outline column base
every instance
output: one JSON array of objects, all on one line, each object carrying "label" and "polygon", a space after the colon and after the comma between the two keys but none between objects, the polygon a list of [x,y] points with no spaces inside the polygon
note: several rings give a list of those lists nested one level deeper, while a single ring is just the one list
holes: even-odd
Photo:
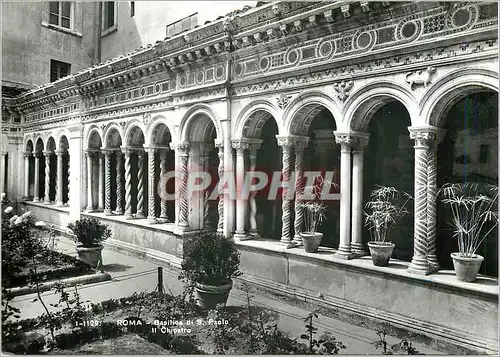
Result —
[{"label": "column base", "polygon": [[159,223],[156,217],[154,216],[148,216],[147,219],[150,224],[155,224]]},{"label": "column base", "polygon": [[302,246],[303,244],[302,237],[299,235],[295,235],[292,241],[292,243],[293,243],[298,246]]},{"label": "column base", "polygon": [[37,202],[36,203],[40,202],[40,199],[38,197],[34,197],[33,200],[33,202]]},{"label": "column base", "polygon": [[246,232],[235,232],[233,236],[233,239],[236,241],[240,241],[251,240],[252,238],[251,236],[246,234]]},{"label": "column base", "polygon": [[135,217],[137,219],[144,219],[147,217],[142,214],[136,214]]},{"label": "column base", "polygon": [[50,205],[51,203],[50,199],[49,201],[44,201],[42,202],[46,205]]},{"label": "column base", "polygon": [[124,217],[125,217],[126,220],[131,220],[135,218],[132,214],[133,213],[125,213]]},{"label": "column base", "polygon": [[350,252],[342,251],[338,250],[334,255],[334,257],[343,260],[350,260],[356,258],[357,256],[354,252]]},{"label": "column base", "polygon": [[258,231],[254,230],[256,231],[250,231],[249,233],[251,237],[255,239],[257,238],[261,238],[261,236]]},{"label": "column base", "polygon": [[58,202],[56,202],[55,206],[58,207],[63,207],[64,205],[64,203],[60,201]]},{"label": "column base", "polygon": [[104,215],[106,216],[110,216],[114,214],[113,213],[110,209],[105,209],[104,211]]},{"label": "column base", "polygon": [[125,213],[123,211],[119,210],[118,211],[114,211],[113,214],[114,215],[122,215]]},{"label": "column base", "polygon": [[94,212],[94,208],[92,207],[86,207],[85,212],[88,213],[92,213]]},{"label": "column base", "polygon": [[104,212],[104,207],[98,207],[97,210],[101,212]]},{"label": "column base", "polygon": [[427,275],[431,273],[430,268],[428,263],[426,257],[414,256],[411,263],[410,264],[407,271],[412,274],[421,275]]},{"label": "column base", "polygon": [[28,201],[32,198],[29,196],[23,196],[22,199],[24,201]]},{"label": "column base", "polygon": [[351,251],[357,256],[355,257],[360,257],[369,255],[369,252],[364,248],[363,244],[359,243],[354,243],[352,244],[351,245]]},{"label": "column base", "polygon": [[427,260],[430,272],[436,272],[441,269],[436,255],[434,254],[427,256]]},{"label": "column base", "polygon": [[187,223],[183,223],[178,225],[178,229],[182,232],[186,232],[190,230],[190,228],[188,224]]}]

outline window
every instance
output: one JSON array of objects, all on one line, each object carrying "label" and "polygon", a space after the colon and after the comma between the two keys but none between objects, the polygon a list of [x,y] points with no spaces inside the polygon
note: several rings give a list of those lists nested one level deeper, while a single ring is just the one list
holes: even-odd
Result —
[{"label": "window", "polygon": [[480,164],[484,164],[488,162],[489,145],[485,144],[481,145],[480,144],[479,162]]},{"label": "window", "polygon": [[176,35],[187,30],[193,29],[198,23],[198,13],[195,13],[175,22],[168,25],[167,26],[167,30],[166,30],[168,38]]},{"label": "window", "polygon": [[135,3],[136,2],[132,1],[130,3],[130,17],[133,17],[135,14]]},{"label": "window", "polygon": [[66,63],[54,60],[51,60],[50,67],[50,82],[53,82],[57,80],[70,74],[70,70],[71,66],[69,63]]},{"label": "window", "polygon": [[115,26],[115,2],[111,1],[105,1],[103,4],[103,30],[106,30],[111,28]]},{"label": "window", "polygon": [[71,2],[50,2],[49,7],[49,23],[51,24],[69,29],[71,26]]}]

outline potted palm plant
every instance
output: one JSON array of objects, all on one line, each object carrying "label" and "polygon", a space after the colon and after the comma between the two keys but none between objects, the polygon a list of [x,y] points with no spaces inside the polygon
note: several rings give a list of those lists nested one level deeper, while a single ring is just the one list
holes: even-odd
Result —
[{"label": "potted palm plant", "polygon": [[328,187],[337,186],[336,184],[324,179],[320,174],[314,178],[313,185],[304,188],[305,197],[309,194],[311,199],[309,201],[301,202],[299,206],[304,212],[304,222],[305,230],[300,233],[305,252],[306,251],[312,253],[317,252],[324,234],[317,231],[321,223],[325,219],[327,206],[321,201],[321,195],[324,190],[324,185],[328,185]]},{"label": "potted palm plant", "polygon": [[182,271],[180,275],[180,279],[185,279],[193,285],[197,296],[197,305],[205,309],[214,309],[219,304],[226,304],[229,293],[233,285],[232,279],[241,275],[239,269],[240,255],[233,239],[228,239],[219,233],[210,231],[200,231],[199,234],[188,237],[184,245],[184,257],[182,263]]},{"label": "potted palm plant", "polygon": [[451,253],[456,274],[458,280],[466,282],[474,282],[484,259],[484,257],[475,253],[481,244],[495,228],[498,224],[498,209],[497,205],[498,195],[498,186],[486,184],[472,183],[449,183],[442,186],[440,190],[441,200],[444,204],[450,208],[452,215],[452,220],[450,223],[454,231],[454,236],[458,241],[458,252]]},{"label": "potted palm plant", "polygon": [[368,245],[374,266],[387,266],[395,246],[389,239],[391,231],[400,219],[408,213],[406,207],[412,196],[405,192],[400,191],[393,187],[379,186],[370,193],[370,201],[365,204],[365,225],[370,232],[371,240]]},{"label": "potted palm plant", "polygon": [[100,268],[102,267],[102,250],[104,245],[100,244],[111,236],[111,232],[108,226],[95,218],[83,218],[67,225],[70,230],[71,230],[75,237],[75,241],[77,245],[76,249],[81,260],[89,264],[93,267]]}]

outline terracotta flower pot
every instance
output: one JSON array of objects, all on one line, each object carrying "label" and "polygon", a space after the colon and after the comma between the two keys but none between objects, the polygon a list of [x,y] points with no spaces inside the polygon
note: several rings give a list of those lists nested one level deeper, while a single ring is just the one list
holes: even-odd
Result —
[{"label": "terracotta flower pot", "polygon": [[368,242],[368,245],[374,266],[387,266],[393,251],[395,244],[390,242]]},{"label": "terracotta flower pot", "polygon": [[102,259],[102,252],[103,246],[101,245],[94,247],[85,247],[80,245],[76,247],[78,253],[79,259],[87,263],[93,267],[98,269],[103,266]]},{"label": "terracotta flower pot", "polygon": [[485,257],[475,254],[471,257],[467,257],[463,256],[459,253],[455,252],[450,254],[453,261],[454,268],[457,278],[457,280],[465,282],[473,282],[475,281],[482,263]]},{"label": "terracotta flower pot", "polygon": [[218,286],[196,283],[195,289],[197,297],[197,305],[204,309],[215,309],[218,304],[226,304],[228,299],[229,294],[232,288],[233,284],[232,279],[230,282],[224,285]]},{"label": "terracotta flower pot", "polygon": [[301,236],[305,251],[311,253],[317,252],[323,236],[323,234],[318,232],[314,233],[307,232],[304,232],[300,233],[300,237]]}]

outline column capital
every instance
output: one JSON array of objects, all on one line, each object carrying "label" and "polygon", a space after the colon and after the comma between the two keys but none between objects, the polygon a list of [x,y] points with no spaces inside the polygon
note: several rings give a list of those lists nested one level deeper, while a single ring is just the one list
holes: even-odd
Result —
[{"label": "column capital", "polygon": [[24,150],[23,155],[25,158],[29,158],[32,154],[32,152],[30,151],[25,151]]},{"label": "column capital", "polygon": [[36,158],[39,158],[43,156],[42,152],[38,151],[37,152],[33,152],[33,156]]},{"label": "column capital", "polygon": [[144,149],[138,148],[139,149],[135,149],[135,151],[138,157],[141,158],[139,157],[144,157],[146,155],[146,151]]},{"label": "column capital", "polygon": [[424,148],[433,146],[437,145],[441,142],[444,137],[446,130],[437,127],[429,126],[424,126],[420,127],[408,127],[410,134],[410,138],[415,141],[415,148]]},{"label": "column capital", "polygon": [[309,137],[293,135],[283,136],[276,135],[276,137],[278,145],[286,149],[298,148],[298,149],[307,147],[307,145],[309,141]]},{"label": "column capital", "polygon": [[129,156],[135,151],[134,148],[130,147],[121,146],[120,148],[122,153],[127,157],[128,156]]},{"label": "column capital", "polygon": [[55,154],[58,156],[63,156],[65,154],[65,150],[61,149],[57,150],[56,149]]},{"label": "column capital", "polygon": [[182,142],[178,142],[178,143],[171,142],[170,145],[170,149],[178,151],[180,155],[186,155],[189,153],[191,146],[190,142],[186,141]]},{"label": "column capital", "polygon": [[362,153],[369,142],[369,134],[367,133],[353,132],[352,135],[352,142],[351,144],[353,148],[353,151],[358,153]]},{"label": "column capital", "polygon": [[85,151],[84,149],[85,156],[88,157],[94,157],[101,151],[98,149],[86,149]]},{"label": "column capital", "polygon": [[232,148],[236,149],[237,153],[239,154],[243,154],[245,152],[243,151],[249,150],[251,146],[250,142],[246,139],[242,138],[243,139],[235,139],[231,140],[231,142]]},{"label": "column capital", "polygon": [[219,149],[224,147],[224,141],[221,139],[217,138],[215,139],[214,140],[214,146]]},{"label": "column capital", "polygon": [[45,157],[48,157],[52,155],[53,153],[54,155],[54,151],[47,150],[43,150],[42,153]]}]

